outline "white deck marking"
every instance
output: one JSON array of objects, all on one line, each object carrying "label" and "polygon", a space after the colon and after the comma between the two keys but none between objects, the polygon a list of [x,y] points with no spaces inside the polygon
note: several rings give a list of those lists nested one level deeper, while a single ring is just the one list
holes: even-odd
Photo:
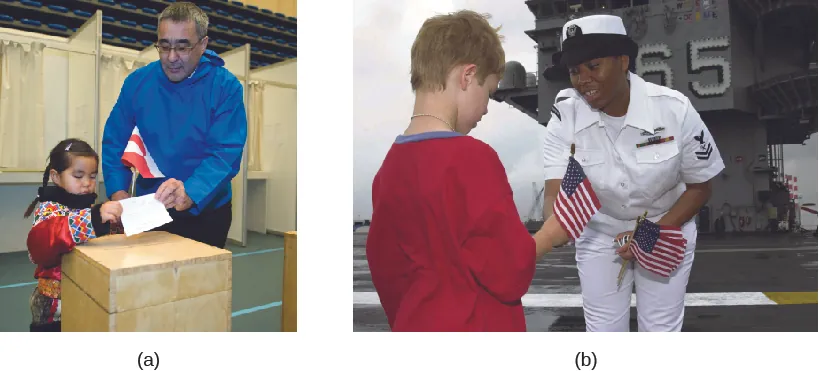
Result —
[{"label": "white deck marking", "polygon": [[[712,306],[732,306],[755,305],[778,305],[761,292],[729,292],[727,293],[687,293],[685,299],[685,305],[689,307]],[[560,308],[582,308],[582,298],[581,294],[526,294],[522,300],[525,307]],[[381,305],[376,292],[373,292],[354,292],[354,305]],[[631,304],[632,307],[636,306],[636,295],[632,293]]]}]

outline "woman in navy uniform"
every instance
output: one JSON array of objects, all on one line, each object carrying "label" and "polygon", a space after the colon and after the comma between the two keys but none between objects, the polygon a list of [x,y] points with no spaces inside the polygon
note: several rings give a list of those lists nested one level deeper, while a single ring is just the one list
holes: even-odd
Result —
[{"label": "woman in navy uniform", "polygon": [[[632,72],[638,46],[627,36],[622,19],[611,15],[593,15],[569,21],[563,28],[561,63],[567,68],[573,88],[562,91],[552,110],[544,145],[546,190],[545,211],[550,212],[567,165],[571,145],[576,144],[575,157],[586,173],[602,205],[575,243],[577,264],[582,292],[586,331],[628,331],[632,287],[636,289],[639,331],[680,331],[683,323],[685,291],[694,257],[697,233],[693,218],[712,195],[709,180],[724,169],[724,164],[708,129],[687,97],[678,91],[647,82]],[[687,242],[682,263],[666,278],[651,272],[636,264],[629,264],[622,281],[622,286],[618,287],[618,274],[624,259],[633,259],[627,243],[638,218],[645,214],[655,224],[680,228]]]}]

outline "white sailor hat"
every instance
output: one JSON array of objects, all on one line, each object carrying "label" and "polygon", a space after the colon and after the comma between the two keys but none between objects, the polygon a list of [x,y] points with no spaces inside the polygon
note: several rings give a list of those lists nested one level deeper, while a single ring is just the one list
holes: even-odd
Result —
[{"label": "white sailor hat", "polygon": [[623,20],[617,16],[600,14],[602,15],[592,15],[571,20],[564,25],[562,31],[561,64],[568,66],[574,66],[593,59],[612,56],[626,55],[630,57],[632,67],[637,53],[637,44],[627,35]]}]

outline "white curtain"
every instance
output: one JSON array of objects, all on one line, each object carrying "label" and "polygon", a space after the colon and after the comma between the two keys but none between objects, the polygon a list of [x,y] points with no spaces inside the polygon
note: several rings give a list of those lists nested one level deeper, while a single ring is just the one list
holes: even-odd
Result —
[{"label": "white curtain", "polygon": [[146,65],[146,62],[129,60],[119,56],[115,56],[103,55],[101,59],[101,66],[100,111],[100,121],[97,148],[101,148],[102,138],[107,120],[120,94],[124,81],[129,74],[140,67]]},{"label": "white curtain", "polygon": [[247,136],[248,148],[248,171],[262,171],[262,162],[260,157],[261,135],[264,119],[264,93],[265,87],[263,83],[255,82],[250,82],[249,111]]},{"label": "white curtain", "polygon": [[43,168],[47,154],[44,145],[44,126],[43,57],[44,43],[32,42],[29,46],[0,39],[0,168],[33,169]]}]

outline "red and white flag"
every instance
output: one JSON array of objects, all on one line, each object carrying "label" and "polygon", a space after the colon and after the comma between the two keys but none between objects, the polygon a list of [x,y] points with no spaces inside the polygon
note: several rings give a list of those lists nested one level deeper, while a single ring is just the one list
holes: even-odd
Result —
[{"label": "red and white flag", "polygon": [[143,178],[161,178],[165,177],[156,164],[151,156],[144,143],[137,127],[135,127],[129,140],[121,160],[124,165],[128,167],[135,168]]}]

